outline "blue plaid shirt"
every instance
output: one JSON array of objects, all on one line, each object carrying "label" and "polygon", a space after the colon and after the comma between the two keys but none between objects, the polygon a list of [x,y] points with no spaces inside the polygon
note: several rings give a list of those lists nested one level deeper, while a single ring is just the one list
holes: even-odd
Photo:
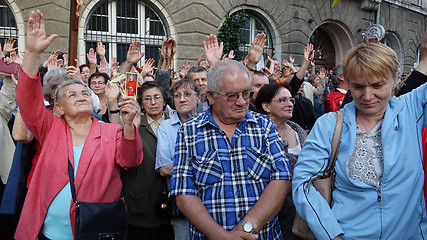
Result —
[{"label": "blue plaid shirt", "polygon": [[[245,117],[237,126],[231,142],[227,136],[214,121],[210,109],[186,122],[179,128],[175,154],[175,158],[172,178],[171,195],[195,195],[201,199],[213,219],[227,230],[231,230],[247,213],[255,204],[270,181],[277,180],[291,180],[291,175],[289,163],[285,153],[283,143],[274,123],[267,116],[252,112],[248,112]],[[276,216],[267,223],[259,232],[259,239],[282,239],[279,222]],[[191,224],[190,231],[191,239],[208,239]]]}]

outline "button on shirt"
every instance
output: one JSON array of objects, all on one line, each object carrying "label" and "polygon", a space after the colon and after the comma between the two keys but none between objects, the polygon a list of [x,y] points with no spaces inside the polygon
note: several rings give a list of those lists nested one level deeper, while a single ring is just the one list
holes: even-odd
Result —
[{"label": "button on shirt", "polygon": [[[230,231],[248,212],[255,204],[270,181],[277,180],[291,180],[291,175],[289,163],[286,157],[283,144],[275,125],[267,116],[252,112],[248,112],[245,117],[237,126],[231,142],[227,136],[213,120],[211,109],[195,117],[184,123],[178,132],[173,172],[172,177],[171,195],[194,195],[200,198],[209,213],[217,223]],[[267,223],[258,233],[260,239],[281,239],[280,225],[276,216]],[[191,224],[190,231],[191,239],[208,239]]]}]

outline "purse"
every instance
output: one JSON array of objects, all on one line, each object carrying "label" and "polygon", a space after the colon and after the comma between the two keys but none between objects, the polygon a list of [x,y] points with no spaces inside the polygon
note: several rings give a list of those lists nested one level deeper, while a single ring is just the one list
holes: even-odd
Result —
[{"label": "purse", "polygon": [[96,239],[126,239],[128,234],[128,228],[126,208],[124,201],[122,197],[117,201],[109,203],[101,203],[79,202],[76,199],[76,194],[74,182],[74,172],[70,161],[68,161],[68,170],[70,182],[70,186],[73,200],[76,208],[75,227],[75,237],[77,240]]},{"label": "purse", "polygon": [[[318,178],[310,179],[306,187],[305,191],[309,192],[308,191],[309,186],[312,184],[316,189],[325,199],[331,207],[333,185],[334,187],[335,169],[335,165],[339,149],[342,129],[343,121],[343,111],[335,111],[336,124],[331,145],[331,154],[328,163],[328,165],[325,170],[323,176]],[[302,239],[309,240],[315,240],[316,238],[312,231],[310,229],[307,222],[301,218],[297,212],[296,212],[292,228],[292,232],[297,236]]]},{"label": "purse", "polygon": [[167,187],[164,187],[158,198],[154,208],[154,212],[158,217],[167,219],[176,218],[180,218],[185,219],[185,217],[179,210],[176,204],[175,196],[171,197],[169,195],[169,191],[168,193]]}]

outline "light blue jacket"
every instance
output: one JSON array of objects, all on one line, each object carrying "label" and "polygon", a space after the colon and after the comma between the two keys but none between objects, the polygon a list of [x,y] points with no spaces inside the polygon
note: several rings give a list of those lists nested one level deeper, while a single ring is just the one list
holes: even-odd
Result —
[{"label": "light blue jacket", "polygon": [[303,219],[307,219],[310,227],[318,239],[332,239],[338,235],[345,239],[427,239],[427,220],[425,204],[423,193],[424,177],[422,162],[421,131],[426,125],[427,84],[425,84],[409,93],[398,98],[393,97],[389,100],[382,125],[381,134],[383,149],[384,170],[379,189],[349,178],[348,163],[355,147],[356,131],[356,109],[353,101],[344,107],[344,120],[340,146],[336,166],[336,176],[334,185],[332,209],[312,185],[305,191],[307,180],[322,175],[327,164],[331,150],[331,143],[336,121],[333,113],[326,114],[317,120],[305,143],[294,170],[293,183],[293,199],[297,210]]}]

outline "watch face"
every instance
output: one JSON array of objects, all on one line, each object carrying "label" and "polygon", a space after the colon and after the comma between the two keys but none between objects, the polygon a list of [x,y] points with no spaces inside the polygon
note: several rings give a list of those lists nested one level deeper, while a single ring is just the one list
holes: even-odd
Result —
[{"label": "watch face", "polygon": [[243,225],[243,227],[244,231],[248,233],[250,233],[253,229],[253,227],[251,223],[247,222]]}]

